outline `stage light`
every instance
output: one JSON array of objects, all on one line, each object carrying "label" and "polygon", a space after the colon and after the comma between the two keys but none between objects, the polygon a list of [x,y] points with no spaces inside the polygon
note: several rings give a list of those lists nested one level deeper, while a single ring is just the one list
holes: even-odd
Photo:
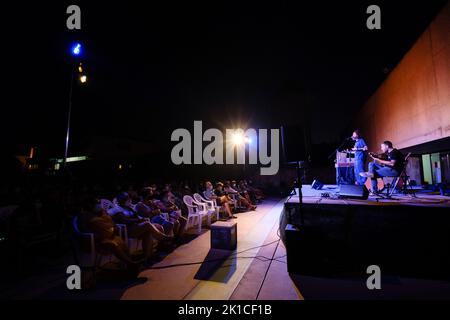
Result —
[{"label": "stage light", "polygon": [[79,74],[80,73],[84,72],[83,71],[82,63],[80,63],[78,67]]},{"label": "stage light", "polygon": [[238,146],[243,144],[244,142],[245,144],[245,138],[243,134],[241,133],[234,133],[232,137],[232,140],[233,144]]},{"label": "stage light", "polygon": [[84,84],[85,83],[87,82],[87,76],[85,75],[81,75],[80,78],[80,82]]},{"label": "stage light", "polygon": [[82,48],[81,44],[79,43],[75,43],[77,44],[74,44],[71,50],[73,56],[79,56],[81,54]]},{"label": "stage light", "polygon": [[233,134],[232,139],[232,143],[237,146],[239,146],[245,144],[245,143],[250,144],[252,143],[252,139],[249,137],[243,135],[245,134],[237,132]]}]

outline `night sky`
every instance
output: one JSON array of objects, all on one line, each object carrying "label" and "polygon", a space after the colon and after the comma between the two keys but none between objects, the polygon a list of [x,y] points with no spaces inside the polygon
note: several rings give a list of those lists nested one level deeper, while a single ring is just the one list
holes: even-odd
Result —
[{"label": "night sky", "polygon": [[[193,120],[204,120],[204,127],[232,128],[238,125],[256,128],[277,128],[280,124],[311,123],[313,143],[336,142],[342,137],[353,115],[381,83],[428,25],[446,1],[333,1],[249,2],[215,1],[184,4],[166,1],[144,5],[142,1],[91,3],[78,2],[2,4],[1,30],[2,34],[2,124],[3,150],[22,152],[34,145],[61,156],[63,152],[71,66],[70,45],[76,39],[84,44],[83,62],[89,79],[87,86],[74,88],[72,135],[75,144],[92,135],[128,137],[168,144],[172,130],[182,127],[192,130]],[[82,31],[69,31],[66,27],[66,9],[69,4],[79,4],[82,11]],[[379,4],[382,12],[382,30],[367,30],[365,9],[371,4]]]}]

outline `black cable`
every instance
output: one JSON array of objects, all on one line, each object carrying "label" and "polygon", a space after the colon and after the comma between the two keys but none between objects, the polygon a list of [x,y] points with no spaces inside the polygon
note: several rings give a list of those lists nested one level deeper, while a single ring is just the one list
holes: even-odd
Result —
[{"label": "black cable", "polygon": [[[145,270],[158,269],[162,269],[174,267],[192,265],[218,261],[224,261],[229,259],[230,257],[235,256],[241,253],[255,249],[264,247],[272,244],[276,242],[277,242],[277,247],[278,249],[279,242],[281,239],[280,233],[280,229],[281,219],[278,227],[277,234],[278,239],[263,245],[253,247],[237,252],[233,253],[229,256],[225,258],[221,258],[206,260],[199,262],[184,263],[178,264],[174,264],[165,266],[157,267],[151,267]],[[235,257],[238,258],[255,258],[261,261],[272,261],[283,257],[287,255],[285,255],[277,258],[270,258],[262,256],[242,257]],[[267,260],[262,260],[258,257],[262,257],[266,259]],[[278,261],[283,263],[285,263],[282,261]],[[274,254],[276,251],[275,249]]]},{"label": "black cable", "polygon": [[287,256],[287,254],[285,254],[281,256],[273,259],[275,260],[273,261],[276,261],[286,264],[288,263],[285,261],[278,260]]},{"label": "black cable", "polygon": [[[237,252],[233,253],[229,256],[225,258],[221,258],[206,260],[199,262],[182,263],[178,264],[174,264],[165,266],[157,267],[152,267],[145,270],[154,269],[161,269],[173,267],[200,264],[217,261],[227,260],[231,257],[236,255],[250,250],[264,247],[279,241],[281,240],[279,239],[260,246],[257,246],[253,247]],[[258,257],[256,256],[254,257],[250,257],[253,258]],[[239,258],[241,257],[236,257]]]},{"label": "black cable", "polygon": [[[181,266],[186,266],[200,264],[212,262],[217,261],[223,261],[230,260],[230,255],[229,257],[215,259],[207,260],[200,262],[195,262],[179,264],[170,265],[158,267],[151,267],[144,270],[156,270],[169,268]],[[279,259],[285,256],[283,256],[275,258],[270,258],[263,256],[246,256],[242,257],[232,257],[231,259],[256,259],[263,262],[271,261]],[[282,262],[284,261],[280,261],[278,262]]]},{"label": "black cable", "polygon": [[265,272],[264,277],[262,281],[259,289],[255,300],[258,300],[259,295],[264,283],[267,276],[268,272],[270,268],[276,252],[277,251],[280,240],[281,239],[279,239],[276,247],[273,253],[272,258],[269,263],[269,265]]}]

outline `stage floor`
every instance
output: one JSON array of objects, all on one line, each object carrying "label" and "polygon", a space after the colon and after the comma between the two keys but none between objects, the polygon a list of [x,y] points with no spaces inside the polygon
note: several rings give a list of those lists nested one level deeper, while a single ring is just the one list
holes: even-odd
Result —
[{"label": "stage floor", "polygon": [[[450,197],[434,194],[425,194],[421,192],[417,192],[415,197],[409,194],[402,194],[400,193],[392,195],[392,199],[385,199],[374,196],[369,196],[368,200],[358,199],[343,199],[337,198],[339,191],[339,186],[335,185],[326,185],[320,190],[316,190],[311,187],[311,185],[305,185],[302,187],[303,201],[304,204],[318,204],[343,205],[401,205],[414,206],[437,207],[450,207]],[[296,188],[296,194],[287,199],[287,203],[294,204],[299,203],[298,188]],[[331,197],[322,197],[326,192]]]}]

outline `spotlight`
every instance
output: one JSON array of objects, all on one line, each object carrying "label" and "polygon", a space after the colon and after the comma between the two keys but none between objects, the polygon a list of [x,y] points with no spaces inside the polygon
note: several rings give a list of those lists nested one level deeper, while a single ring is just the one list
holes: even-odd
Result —
[{"label": "spotlight", "polygon": [[82,48],[81,44],[79,43],[75,43],[77,44],[74,44],[71,50],[73,56],[79,56],[81,54]]},{"label": "spotlight", "polygon": [[246,143],[250,144],[252,141],[252,139],[248,137],[243,135],[243,133],[242,133],[237,132],[233,134],[232,139],[233,144],[238,146],[242,145]]},{"label": "spotlight", "polygon": [[239,133],[234,133],[232,138],[233,144],[237,145],[238,146],[243,144],[244,142],[245,144],[245,136],[244,138],[243,134]]},{"label": "spotlight", "polygon": [[87,81],[87,76],[85,75],[81,75],[80,78],[80,82],[82,83],[86,83]]}]

